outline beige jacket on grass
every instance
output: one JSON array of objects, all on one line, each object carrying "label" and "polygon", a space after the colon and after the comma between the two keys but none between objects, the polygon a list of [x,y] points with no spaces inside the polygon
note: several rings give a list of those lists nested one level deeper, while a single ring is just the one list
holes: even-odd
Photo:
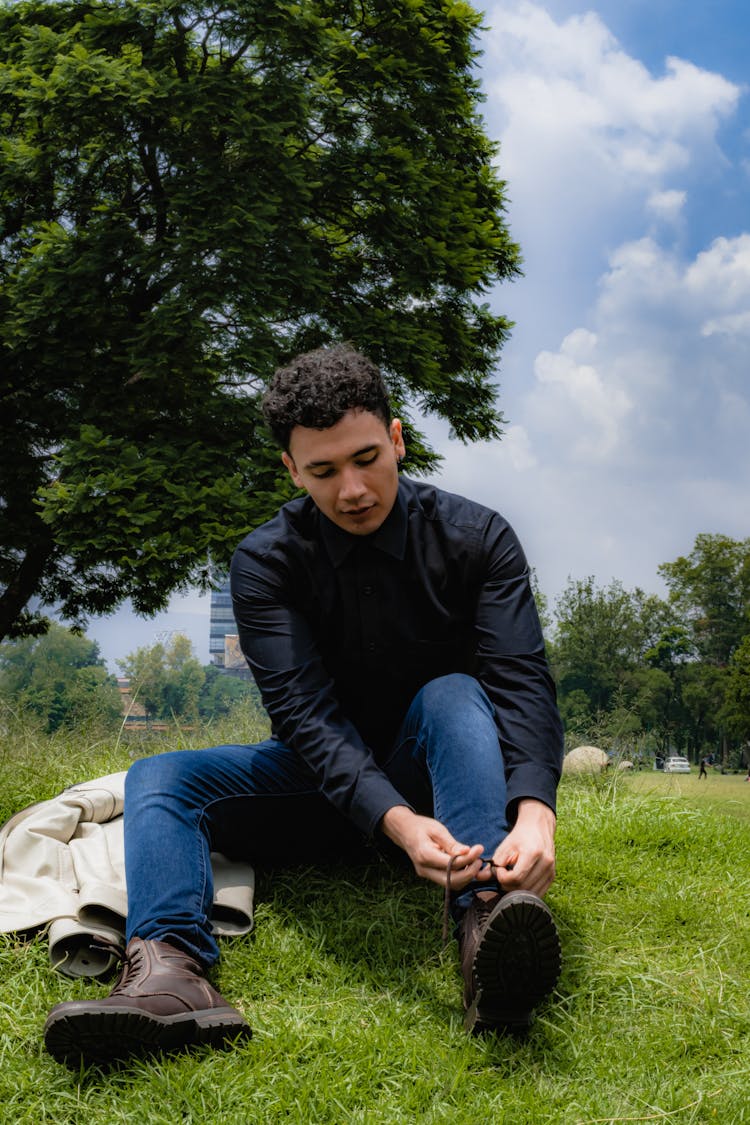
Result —
[{"label": "beige jacket on grass", "polygon": [[[54,798],[34,804],[12,816],[0,829],[0,932],[23,932],[47,926],[52,967],[67,975],[98,977],[108,972],[115,959],[109,952],[92,948],[93,938],[102,938],[123,948],[127,907],[124,864],[123,810],[125,770],[68,788]],[[214,901],[211,919],[213,933],[220,935],[249,933],[253,923],[254,872],[250,865],[231,861],[216,852],[211,855],[214,883]]]}]

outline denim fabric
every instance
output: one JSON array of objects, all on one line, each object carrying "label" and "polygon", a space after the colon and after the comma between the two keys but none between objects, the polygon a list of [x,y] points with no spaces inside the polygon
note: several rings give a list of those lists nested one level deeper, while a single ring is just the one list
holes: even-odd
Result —
[{"label": "denim fabric", "polygon": [[[361,853],[364,838],[320,793],[312,772],[295,753],[273,738],[256,745],[228,745],[193,751],[175,751],[134,762],[126,778],[124,825],[128,904],[127,937],[171,941],[209,965],[218,958],[218,948],[207,919],[213,897],[210,851],[215,850],[259,864],[314,863]],[[418,812],[437,817],[462,844],[481,843],[489,856],[507,833],[505,772],[491,703],[477,680],[463,674],[453,674],[431,681],[418,692],[407,713],[391,753],[382,768],[405,801]],[[459,909],[467,904],[472,892],[470,887],[455,901]]]}]

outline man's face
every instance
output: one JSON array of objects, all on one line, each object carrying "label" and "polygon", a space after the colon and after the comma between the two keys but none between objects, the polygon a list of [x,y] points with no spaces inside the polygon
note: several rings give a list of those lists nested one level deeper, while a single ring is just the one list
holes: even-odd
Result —
[{"label": "man's face", "polygon": [[376,531],[388,516],[395,502],[398,488],[398,460],[405,452],[400,419],[394,419],[388,426],[376,415],[366,410],[348,411],[339,422],[324,431],[296,425],[290,434],[289,452],[282,453],[282,458],[295,484],[307,491],[320,511],[339,527],[353,535],[367,535]]}]

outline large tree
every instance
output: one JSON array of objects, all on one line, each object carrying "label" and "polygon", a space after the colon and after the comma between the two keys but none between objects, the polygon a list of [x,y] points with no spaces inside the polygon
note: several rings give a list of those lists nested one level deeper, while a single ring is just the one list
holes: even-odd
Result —
[{"label": "large tree", "polygon": [[681,669],[679,679],[686,720],[687,743],[699,753],[707,749],[718,750],[725,765],[739,753],[739,740],[746,736],[741,715],[748,636],[750,632],[750,539],[735,540],[725,535],[704,533],[697,536],[691,553],[658,567],[669,588],[671,605],[684,623],[693,659]]},{"label": "large tree", "polygon": [[702,534],[697,536],[691,553],[658,567],[669,588],[671,602],[684,621],[689,625],[696,655],[706,664],[725,668],[741,641],[750,631],[750,538],[737,541],[723,534]]},{"label": "large tree", "polygon": [[618,580],[599,588],[592,577],[570,581],[556,603],[556,629],[550,649],[552,664],[558,683],[561,712],[568,732],[577,736],[604,739],[616,745],[622,738],[632,743],[647,735],[651,744],[664,752],[676,735],[681,717],[676,675],[682,661],[684,641],[668,604],[638,589],[627,591]]},{"label": "large tree", "polygon": [[[0,637],[41,627],[30,600],[59,605],[70,620],[111,609],[127,596],[143,614],[162,608],[172,590],[209,579],[209,560],[224,564],[239,536],[289,495],[259,416],[258,395],[276,365],[296,352],[331,340],[349,339],[380,363],[406,419],[421,409],[445,417],[461,440],[498,436],[501,424],[492,376],[509,323],[481,302],[491,285],[518,272],[518,252],[503,223],[503,184],[493,168],[495,149],[482,128],[475,71],[477,12],[455,0],[245,0],[225,6],[167,0],[35,0],[0,6],[0,487]],[[411,427],[412,469],[425,468],[433,456]]]},{"label": "large tree", "polygon": [[744,742],[746,753],[750,750],[750,630],[735,650],[730,662],[724,697],[724,705],[721,717],[731,734]]},{"label": "large tree", "polygon": [[555,604],[556,629],[550,653],[560,692],[563,713],[568,696],[579,717],[585,701],[590,715],[610,710],[626,676],[640,665],[647,642],[644,608],[645,596],[640,590],[627,591],[619,581],[613,581],[607,588],[598,587],[593,576],[580,580],[570,580]]}]

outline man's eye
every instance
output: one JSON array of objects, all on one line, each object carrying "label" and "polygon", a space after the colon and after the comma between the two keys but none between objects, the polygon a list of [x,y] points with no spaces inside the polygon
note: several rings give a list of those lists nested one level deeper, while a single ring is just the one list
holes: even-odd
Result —
[{"label": "man's eye", "polygon": [[357,460],[356,464],[360,466],[366,466],[372,464],[377,458],[377,453],[367,458],[361,458]]},{"label": "man's eye", "polygon": [[325,479],[331,476],[333,472],[333,469],[328,469],[321,472],[317,472],[312,474],[315,478],[320,480]]}]

